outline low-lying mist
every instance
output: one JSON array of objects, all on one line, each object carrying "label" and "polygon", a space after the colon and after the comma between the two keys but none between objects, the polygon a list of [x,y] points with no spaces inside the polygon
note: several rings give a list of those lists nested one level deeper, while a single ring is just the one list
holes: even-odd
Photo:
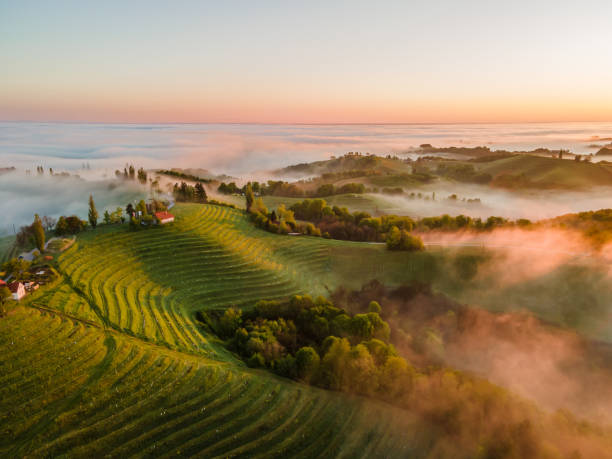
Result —
[{"label": "low-lying mist", "polygon": [[491,314],[480,310],[471,310],[462,315],[458,331],[446,345],[444,359],[448,365],[484,376],[490,381],[508,388],[522,396],[536,401],[541,406],[549,410],[566,409],[578,415],[603,424],[612,424],[612,345],[586,341],[574,332],[544,324],[529,314],[518,313]]},{"label": "low-lying mist", "polygon": [[88,205],[88,197],[92,193],[98,211],[101,217],[105,209],[114,209],[118,206],[124,207],[129,202],[146,197],[146,193],[143,187],[134,182],[125,182],[120,180],[95,178],[91,180],[87,180],[73,176],[63,176],[37,175],[35,171],[30,175],[17,171],[0,175],[0,235],[14,234],[13,229],[18,231],[20,226],[32,223],[35,213],[57,218],[61,215],[77,215],[86,220]]},{"label": "low-lying mist", "polygon": [[[438,216],[444,214],[455,216],[460,214],[483,218],[494,216],[515,219],[523,218],[533,220],[556,217],[564,214],[612,207],[612,187],[598,188],[587,191],[572,191],[552,190],[546,191],[532,190],[520,190],[510,191],[479,185],[442,183],[405,191],[403,195],[394,196],[386,195],[376,195],[385,205],[384,212],[421,217]],[[409,198],[412,192],[416,194],[421,193],[422,197]],[[481,202],[468,202],[468,199],[479,199]],[[458,199],[448,199],[454,194]],[[435,195],[435,200],[431,198]]]},{"label": "low-lying mist", "polygon": [[593,151],[587,146],[611,135],[612,129],[610,123],[476,124],[430,125],[260,125],[238,124],[148,124],[10,123],[0,123],[0,164],[29,169],[33,163],[57,169],[77,169],[84,160],[97,169],[112,168],[130,161],[146,168],[201,167],[237,176],[255,170],[269,170],[293,164],[325,159],[351,151],[369,152],[377,154],[403,153],[426,142],[438,146],[488,146],[494,149],[527,150],[542,147],[555,149],[566,148],[578,153],[587,154]]},{"label": "low-lying mist", "polygon": [[497,311],[530,310],[546,321],[575,329],[585,336],[612,343],[612,242],[602,246],[594,245],[585,234],[572,230],[549,227],[545,225],[531,229],[503,228],[487,232],[466,232],[454,233],[432,232],[421,234],[428,247],[454,247],[457,251],[466,250],[466,254],[448,255],[446,268],[454,281],[444,287],[459,301]]},{"label": "low-lying mist", "polygon": [[536,403],[546,410],[567,410],[580,417],[606,425],[612,425],[612,343],[593,340],[568,327],[549,323],[526,309],[501,312],[487,311],[474,302],[458,302],[428,285],[419,283],[392,288],[386,287],[375,281],[363,286],[361,290],[347,293],[340,290],[334,293],[334,302],[355,312],[366,311],[371,300],[380,301],[383,317],[391,324],[391,336],[400,353],[418,367],[425,368],[442,366],[469,372],[484,378]]}]

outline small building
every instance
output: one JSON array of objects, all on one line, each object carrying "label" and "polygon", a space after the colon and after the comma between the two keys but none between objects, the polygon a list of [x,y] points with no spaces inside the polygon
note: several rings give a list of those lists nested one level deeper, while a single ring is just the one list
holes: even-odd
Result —
[{"label": "small building", "polygon": [[156,218],[160,224],[164,224],[168,223],[173,222],[175,218],[174,215],[166,211],[162,211],[164,212],[156,212],[155,215]]},{"label": "small building", "polygon": [[12,294],[12,298],[17,301],[24,297],[26,295],[26,291],[23,283],[15,281],[8,284],[8,287]]}]

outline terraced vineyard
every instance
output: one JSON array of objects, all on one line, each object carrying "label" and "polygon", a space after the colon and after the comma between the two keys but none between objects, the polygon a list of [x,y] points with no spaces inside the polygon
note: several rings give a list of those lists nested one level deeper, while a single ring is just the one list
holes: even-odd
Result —
[{"label": "terraced vineyard", "polygon": [[278,379],[264,372],[256,372],[170,350],[60,316],[20,307],[0,322],[0,344],[5,351],[0,356],[0,457],[53,457],[64,454],[72,457],[183,456],[215,457],[220,456],[279,457],[374,456],[409,454],[416,440],[400,430],[410,428],[411,421],[404,412],[395,412],[392,408],[361,399],[351,398]]},{"label": "terraced vineyard", "polygon": [[[248,305],[259,299],[285,297],[315,286],[314,279],[329,269],[325,247],[310,239],[304,238],[296,246],[295,239],[275,237],[252,227],[240,211],[220,206],[185,206],[178,209],[178,220],[174,225],[140,232],[116,231],[83,239],[59,258],[59,265],[66,278],[66,284],[61,288],[82,292],[84,301],[89,304],[88,319],[94,314],[107,326],[176,349],[202,353],[211,357],[222,351],[203,336],[193,320],[195,312],[204,308]],[[52,301],[57,292],[49,292],[50,298],[43,301]]]},{"label": "terraced vineyard", "polygon": [[[0,398],[0,456],[69,457],[128,456],[235,456],[264,457],[379,456],[407,454],[414,448],[422,451],[423,429],[412,429],[413,421],[407,413],[376,402],[320,390],[275,377],[264,371],[251,371],[195,324],[195,312],[204,308],[246,306],[262,298],[279,298],[303,291],[323,293],[324,287],[317,279],[333,281],[329,251],[343,243],[312,238],[279,237],[254,228],[240,211],[213,205],[181,205],[174,209],[178,219],[174,224],[136,232],[127,231],[127,226],[108,227],[80,235],[77,243],[57,258],[61,279],[31,295],[0,322]],[[405,432],[421,432],[419,440]]]}]

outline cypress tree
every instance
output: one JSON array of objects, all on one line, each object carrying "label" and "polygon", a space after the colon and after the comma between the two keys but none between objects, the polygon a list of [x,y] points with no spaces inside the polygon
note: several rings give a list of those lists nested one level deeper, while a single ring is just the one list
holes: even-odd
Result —
[{"label": "cypress tree", "polygon": [[89,208],[88,217],[90,225],[95,229],[97,225],[98,215],[92,195],[90,195],[89,200]]},{"label": "cypress tree", "polygon": [[36,213],[35,215],[34,221],[32,225],[32,230],[34,235],[37,248],[42,252],[44,250],[45,242],[45,234],[40,217]]},{"label": "cypress tree", "polygon": [[254,201],[254,194],[252,190],[251,183],[249,182],[246,187],[245,193],[246,201],[246,212],[250,212],[252,206]]},{"label": "cypress tree", "polygon": [[203,203],[207,202],[207,196],[206,191],[202,184],[198,182],[195,186],[195,196],[197,201]]}]

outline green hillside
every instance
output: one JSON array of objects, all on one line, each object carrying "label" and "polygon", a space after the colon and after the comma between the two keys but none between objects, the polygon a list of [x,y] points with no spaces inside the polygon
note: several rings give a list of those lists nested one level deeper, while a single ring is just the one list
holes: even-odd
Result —
[{"label": "green hillside", "polygon": [[195,323],[195,312],[203,308],[249,305],[260,298],[278,298],[315,288],[316,279],[330,274],[329,251],[337,243],[313,238],[282,238],[253,228],[240,211],[218,206],[177,205],[177,218],[176,224],[132,233],[125,227],[103,227],[94,232],[83,233],[76,244],[58,258],[59,271],[64,275],[55,285],[40,290],[0,321],[0,346],[7,351],[0,356],[0,432],[0,456],[99,456],[199,454],[203,456],[240,455],[269,457],[372,456],[406,453],[412,448],[425,449],[420,440],[401,431],[412,422],[408,413],[371,400],[340,395],[280,379],[265,372],[248,370],[222,346],[203,334]]},{"label": "green hillside", "polygon": [[515,177],[524,176],[525,182],[516,184],[529,187],[547,189],[585,189],[596,186],[612,186],[612,167],[595,163],[582,162],[527,155],[514,156],[480,164],[478,169],[495,177],[501,174],[508,174]]},{"label": "green hillside", "polygon": [[313,457],[329,456],[362,457],[380,457],[410,453],[410,447],[422,441],[409,434],[411,421],[406,413],[381,404],[291,383],[262,372],[252,371],[169,350],[60,316],[20,307],[0,322],[0,344],[5,351],[0,354],[0,457],[54,457],[64,455],[68,457],[184,456]]},{"label": "green hillside", "polygon": [[275,174],[281,176],[303,176],[320,175],[326,173],[330,173],[361,170],[370,172],[374,171],[382,173],[399,173],[401,172],[410,173],[412,169],[410,165],[397,158],[390,158],[374,155],[355,153],[347,153],[345,155],[327,160],[318,161],[293,165],[274,171]]},{"label": "green hillside", "polygon": [[375,277],[392,286],[415,280],[431,283],[437,290],[476,299],[478,290],[459,290],[465,281],[455,264],[457,258],[482,249],[431,250],[414,254],[390,252],[383,245],[275,235],[254,227],[240,210],[214,205],[178,204],[173,210],[177,217],[173,224],[130,232],[127,225],[105,226],[79,234],[76,244],[57,257],[59,280],[29,296],[0,319],[0,446],[0,457],[188,456],[211,457],[422,457],[435,450],[439,437],[452,442],[427,420],[380,402],[318,389],[275,376],[266,371],[249,369],[197,323],[196,312],[207,308],[248,307],[259,299],[284,298],[295,293],[328,294],[338,287],[357,288]]}]

